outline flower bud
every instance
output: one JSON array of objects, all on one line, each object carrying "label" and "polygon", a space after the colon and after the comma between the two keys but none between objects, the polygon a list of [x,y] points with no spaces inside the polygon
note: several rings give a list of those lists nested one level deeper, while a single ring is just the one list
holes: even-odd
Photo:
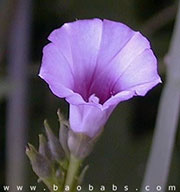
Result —
[{"label": "flower bud", "polygon": [[69,150],[67,141],[68,139],[69,123],[66,119],[65,121],[65,119],[60,110],[61,109],[58,109],[57,114],[59,119],[60,125],[59,136],[59,140],[63,149],[64,149],[66,156],[69,157]]},{"label": "flower bud", "polygon": [[50,160],[52,159],[51,152],[48,145],[48,142],[47,142],[45,137],[41,134],[39,136],[39,153],[42,154],[42,155]]},{"label": "flower bud", "polygon": [[45,119],[44,124],[46,131],[46,133],[48,138],[48,142],[51,153],[53,157],[53,159],[57,160],[55,161],[60,161],[64,159],[65,155],[61,145],[58,139],[53,133],[48,124],[46,120]]},{"label": "flower bud", "polygon": [[26,153],[29,158],[32,165],[33,170],[39,177],[44,179],[46,178],[50,178],[52,175],[53,171],[51,166],[49,160],[42,155],[43,154],[38,153],[36,149],[35,149],[33,145],[29,144],[28,143],[28,147],[26,149]]},{"label": "flower bud", "polygon": [[76,133],[71,130],[69,130],[68,140],[68,144],[70,151],[75,157],[79,159],[83,159],[87,157],[90,153],[92,150],[94,143],[92,139],[86,135],[81,133]]}]

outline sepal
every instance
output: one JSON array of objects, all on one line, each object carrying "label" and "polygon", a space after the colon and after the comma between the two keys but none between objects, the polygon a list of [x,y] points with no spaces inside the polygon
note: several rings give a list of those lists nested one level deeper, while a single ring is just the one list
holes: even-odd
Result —
[{"label": "sepal", "polygon": [[87,157],[89,155],[93,148],[94,144],[93,140],[88,136],[84,134],[80,133],[76,133],[71,130],[69,130],[68,139],[68,144],[70,152],[77,158],[79,159],[83,159]]}]

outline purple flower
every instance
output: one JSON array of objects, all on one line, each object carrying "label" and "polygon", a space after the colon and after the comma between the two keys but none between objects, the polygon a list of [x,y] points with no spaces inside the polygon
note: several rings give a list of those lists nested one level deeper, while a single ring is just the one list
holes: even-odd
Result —
[{"label": "purple flower", "polygon": [[162,81],[157,72],[157,61],[152,51],[148,40],[139,33],[134,31],[124,24],[107,20],[93,19],[89,20],[80,20],[70,23],[66,23],[60,28],[52,32],[48,39],[52,42],[44,47],[42,63],[39,76],[47,82],[52,92],[57,96],[61,98],[65,98],[70,105],[70,121],[71,129],[75,132],[83,133],[93,138],[101,129],[118,103],[129,99],[138,95],[143,96],[152,88]]}]

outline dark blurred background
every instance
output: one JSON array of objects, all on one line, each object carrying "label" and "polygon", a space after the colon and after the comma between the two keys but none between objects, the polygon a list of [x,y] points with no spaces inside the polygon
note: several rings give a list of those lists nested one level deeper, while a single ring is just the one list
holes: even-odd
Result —
[{"label": "dark blurred background", "polygon": [[[58,123],[56,113],[57,109],[61,108],[65,115],[68,116],[68,106],[66,102],[58,98],[51,93],[48,87],[38,76],[38,71],[40,66],[43,46],[48,43],[47,38],[50,32],[64,23],[78,19],[82,19],[98,17],[123,22],[135,30],[141,31],[151,42],[152,47],[159,61],[159,72],[164,82],[166,81],[165,76],[165,69],[164,58],[168,50],[174,24],[177,8],[177,2],[172,0],[100,0],[93,1],[91,0],[31,0],[0,0],[0,185],[7,183],[6,179],[10,174],[11,170],[7,163],[13,163],[13,157],[17,159],[14,163],[25,164],[26,183],[35,185],[37,178],[33,173],[27,158],[18,160],[15,149],[13,154],[7,154],[16,143],[16,140],[11,142],[12,138],[21,136],[24,144],[23,151],[28,141],[37,146],[38,140],[38,134],[45,132],[43,126],[43,120],[47,118],[56,133],[58,129]],[[86,162],[90,167],[85,178],[85,185],[90,183],[98,187],[101,183],[109,186],[113,183],[123,187],[126,183],[130,188],[140,187],[144,173],[147,160],[152,140],[152,136],[154,128],[159,100],[164,83],[149,92],[146,97],[138,97],[119,104],[106,125],[104,133]],[[177,136],[168,182],[176,185],[180,187],[179,179],[180,177],[180,149],[179,140]],[[13,129],[13,127],[20,114],[22,117],[17,125],[22,125],[24,131]],[[14,77],[15,81],[18,75],[21,86],[22,87],[18,88],[19,83],[12,84]],[[17,66],[12,63],[20,61],[21,65]],[[22,93],[18,96],[18,90]],[[19,101],[19,96],[23,99]]]}]

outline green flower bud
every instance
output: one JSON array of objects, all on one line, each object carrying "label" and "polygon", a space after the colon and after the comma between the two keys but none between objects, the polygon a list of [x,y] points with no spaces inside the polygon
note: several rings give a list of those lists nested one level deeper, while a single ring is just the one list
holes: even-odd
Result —
[{"label": "green flower bud", "polygon": [[64,149],[66,156],[69,157],[69,150],[67,141],[68,139],[69,123],[64,117],[60,110],[61,109],[58,109],[57,114],[59,119],[60,125],[59,136],[59,140],[63,149]]},{"label": "green flower bud", "polygon": [[46,120],[45,119],[44,124],[46,131],[46,135],[47,133],[49,147],[53,158],[54,159],[57,161],[60,161],[64,159],[65,155],[65,154],[60,143],[58,139],[53,133],[48,124]]},{"label": "green flower bud", "polygon": [[47,142],[45,137],[41,134],[39,136],[39,153],[42,154],[42,155],[50,160],[52,159],[51,151],[50,150],[48,144],[48,142]]},{"label": "green flower bud", "polygon": [[39,177],[44,179],[49,178],[52,176],[53,170],[50,163],[48,159],[43,156],[42,154],[38,153],[36,149],[35,149],[33,145],[29,144],[28,143],[28,147],[26,149],[26,153],[29,158],[32,165],[33,170]]}]

